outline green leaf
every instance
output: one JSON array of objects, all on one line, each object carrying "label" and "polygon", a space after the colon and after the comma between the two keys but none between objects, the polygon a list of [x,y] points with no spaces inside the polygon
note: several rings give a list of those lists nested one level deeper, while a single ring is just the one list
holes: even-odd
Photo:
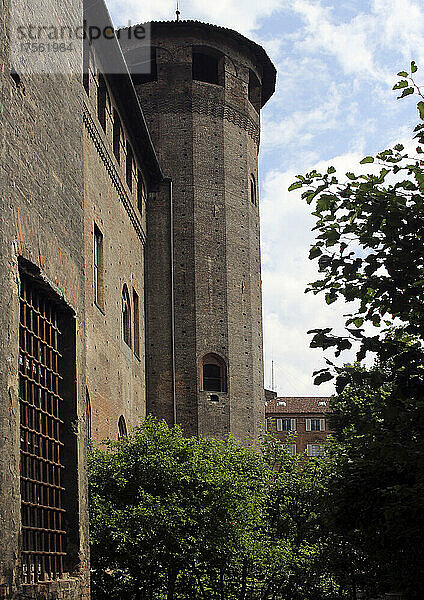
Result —
[{"label": "green leaf", "polygon": [[329,381],[333,379],[333,375],[328,371],[327,371],[320,373],[314,380],[314,385],[319,385],[322,383]]},{"label": "green leaf", "polygon": [[421,102],[418,102],[417,106],[420,116],[421,119],[424,120],[424,101],[419,101]]},{"label": "green leaf", "polygon": [[407,88],[403,90],[402,94],[399,97],[398,95],[398,99],[405,97],[414,93],[414,88],[412,87],[407,87]]},{"label": "green leaf", "polygon": [[373,163],[374,161],[374,157],[370,156],[368,156],[364,158],[360,161],[360,164]]},{"label": "green leaf", "polygon": [[350,180],[357,180],[358,178],[355,174],[351,172],[347,172],[346,175]]},{"label": "green leaf", "polygon": [[329,166],[327,170],[327,174],[331,174],[335,172],[336,172],[336,171],[335,167],[331,166]]},{"label": "green leaf", "polygon": [[408,81],[404,80],[401,80],[401,81],[394,85],[392,89],[395,90],[404,88],[408,87]]},{"label": "green leaf", "polygon": [[312,247],[309,253],[309,259],[312,260],[321,255],[322,254],[322,250],[317,246],[316,245]]},{"label": "green leaf", "polygon": [[408,75],[409,74],[405,71],[400,71],[402,72],[398,72],[397,75],[401,77],[407,77]]},{"label": "green leaf", "polygon": [[288,191],[292,191],[294,190],[302,187],[302,183],[300,182],[296,182],[292,184],[291,184],[289,188],[288,187]]},{"label": "green leaf", "polygon": [[355,318],[353,321],[353,324],[358,328],[362,326],[364,321],[364,319],[360,317],[359,318]]},{"label": "green leaf", "polygon": [[411,61],[411,73],[415,73],[418,69],[417,65],[416,65],[415,61]]}]

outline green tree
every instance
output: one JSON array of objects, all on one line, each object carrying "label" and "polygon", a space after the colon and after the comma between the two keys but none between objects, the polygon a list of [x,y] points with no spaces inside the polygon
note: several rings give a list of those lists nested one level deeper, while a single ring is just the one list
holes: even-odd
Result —
[{"label": "green tree", "polygon": [[302,456],[292,457],[285,447],[270,436],[264,439],[262,452],[242,445],[230,437],[224,441],[184,437],[179,427],[170,428],[163,422],[150,418],[128,436],[101,449],[92,449],[89,462],[92,580],[93,596],[96,600],[113,599],[285,600],[337,600],[350,597],[354,581],[351,573],[357,573],[355,559],[359,554],[350,543],[331,533],[328,520],[330,511],[326,492],[330,467],[330,460],[316,459],[305,461]]},{"label": "green tree", "polygon": [[212,598],[245,600],[251,574],[251,565],[255,563],[261,540],[266,504],[266,490],[271,471],[256,452],[239,444],[231,437],[224,441],[184,437],[180,427],[169,428],[164,422],[149,418],[129,436],[118,442],[108,442],[106,449],[92,449],[89,462],[92,559],[94,598],[130,598],[139,599],[168,598]]},{"label": "green tree", "polygon": [[[416,143],[415,155],[410,156],[402,144],[363,159],[361,163],[379,165],[378,174],[356,175],[351,172],[346,173],[347,180],[341,181],[331,165],[324,174],[313,171],[297,179],[290,189],[303,188],[302,197],[314,206],[316,241],[310,251],[310,259],[317,259],[321,278],[310,285],[308,292],[323,293],[328,304],[340,299],[352,304],[352,312],[347,317],[344,335],[337,335],[329,328],[312,330],[312,347],[335,350],[336,356],[356,345],[358,363],[341,367],[326,359],[327,367],[315,373],[317,384],[335,377],[337,394],[332,403],[338,448],[333,480],[329,490],[334,506],[335,523],[342,536],[360,536],[369,554],[376,557],[382,572],[373,575],[383,590],[404,591],[407,598],[423,598],[424,584],[417,575],[424,572],[424,549],[422,539],[424,507],[424,376],[424,163],[422,159],[424,139],[424,105],[422,93],[415,81],[416,65],[412,61],[410,73],[403,71],[398,74],[401,79],[393,88],[401,91],[400,98],[414,94],[419,94],[418,108],[420,120],[414,131]],[[374,366],[366,370],[360,363],[370,351],[376,359]]]}]

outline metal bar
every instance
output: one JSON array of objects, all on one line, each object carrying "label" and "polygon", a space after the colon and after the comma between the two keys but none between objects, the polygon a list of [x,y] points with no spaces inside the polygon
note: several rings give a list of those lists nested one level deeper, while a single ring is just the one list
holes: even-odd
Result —
[{"label": "metal bar", "polygon": [[60,424],[64,424],[60,416],[62,400],[59,394],[59,383],[62,379],[59,362],[62,357],[59,348],[61,337],[56,308],[44,292],[24,276],[21,283],[19,348],[20,352],[19,387],[21,426],[21,486],[22,542],[22,566],[24,583],[29,584],[61,578],[63,571],[63,541],[66,533],[62,528],[62,495],[65,490],[60,484],[60,474],[64,467],[60,461],[61,448],[64,444],[60,438]]}]

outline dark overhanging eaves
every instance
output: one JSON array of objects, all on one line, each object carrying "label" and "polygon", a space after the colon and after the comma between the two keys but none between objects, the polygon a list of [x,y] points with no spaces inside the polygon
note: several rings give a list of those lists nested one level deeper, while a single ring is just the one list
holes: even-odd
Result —
[{"label": "dark overhanging eaves", "polygon": [[[92,39],[91,45],[101,65],[103,74],[117,103],[123,122],[128,124],[126,128],[131,139],[134,151],[141,159],[142,165],[145,169],[144,175],[149,183],[157,183],[163,180],[163,175],[134,85],[116,35],[109,39],[105,39],[102,35],[97,39]],[[108,27],[114,32],[112,21],[104,0],[84,0],[84,21],[86,30],[92,25],[103,29]],[[84,43],[89,43],[86,39]]]}]

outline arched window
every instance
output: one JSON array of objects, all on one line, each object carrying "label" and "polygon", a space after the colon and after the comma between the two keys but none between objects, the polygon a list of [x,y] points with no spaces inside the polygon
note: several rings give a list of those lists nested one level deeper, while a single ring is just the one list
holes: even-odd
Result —
[{"label": "arched window", "polygon": [[119,418],[118,423],[118,440],[122,438],[123,437],[127,437],[127,428],[124,416],[122,414]]},{"label": "arched window", "polygon": [[122,293],[122,333],[123,339],[127,345],[131,347],[131,319],[130,300],[127,286],[124,285]]},{"label": "arched window", "polygon": [[227,392],[227,386],[226,365],[223,359],[219,356],[215,354],[208,354],[203,359],[201,365],[201,387],[203,391],[220,392]]},{"label": "arched window", "polygon": [[257,206],[257,188],[255,176],[252,174],[250,178],[250,198],[253,205]]}]

